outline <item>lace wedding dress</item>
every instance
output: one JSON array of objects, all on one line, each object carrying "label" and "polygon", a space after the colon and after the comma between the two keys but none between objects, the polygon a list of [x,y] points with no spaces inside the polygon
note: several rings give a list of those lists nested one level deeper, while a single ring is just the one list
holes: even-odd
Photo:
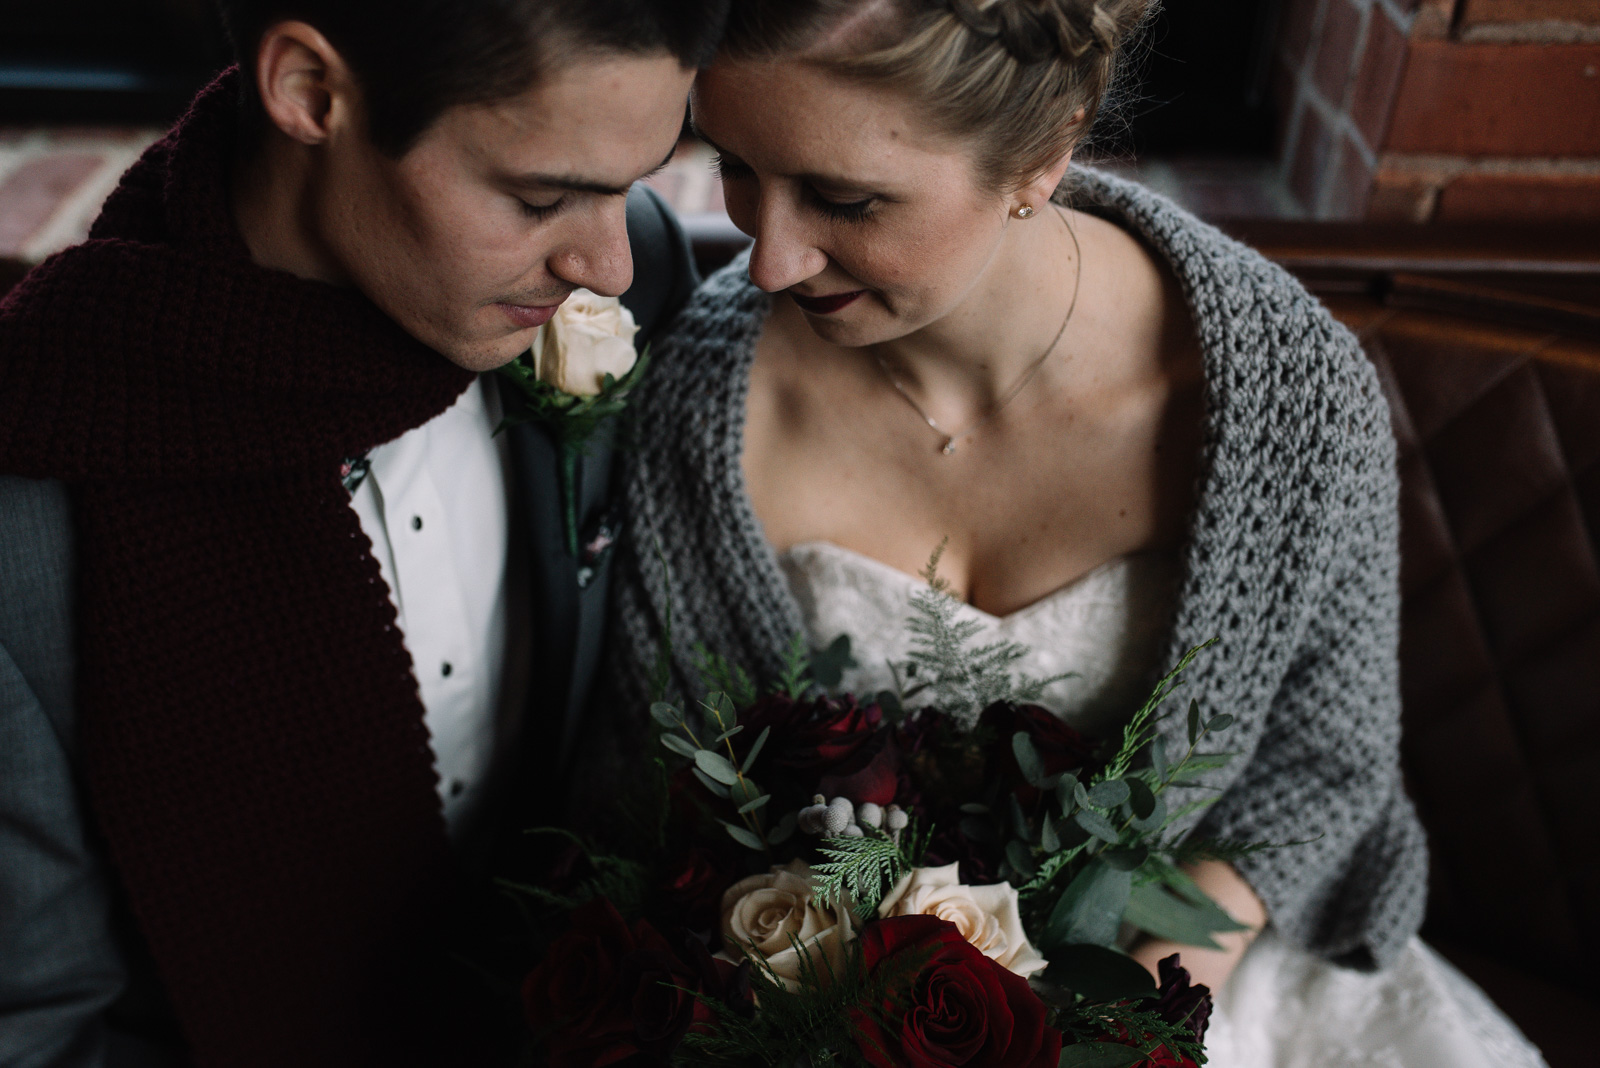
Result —
[{"label": "lace wedding dress", "polygon": [[[1246,954],[1229,982],[1219,992],[1207,1039],[1210,1068],[1544,1068],[1544,1058],[1467,978],[1415,937],[1393,965],[1379,973],[1362,973],[1339,968],[1288,944],[1268,927]],[[1043,702],[1074,727],[1099,735],[1115,729],[1145,695],[1153,679],[1175,593],[1178,566],[1170,556],[1149,552],[1112,561],[1028,607],[1000,619],[967,605],[961,613],[983,625],[982,641],[1009,639],[1034,650],[1018,669],[1036,678],[1074,671],[1078,676],[1051,685]],[[849,633],[857,665],[843,676],[839,690],[863,693],[894,687],[889,662],[903,663],[911,643],[904,623],[920,580],[828,542],[796,545],[779,559],[815,645]]]}]

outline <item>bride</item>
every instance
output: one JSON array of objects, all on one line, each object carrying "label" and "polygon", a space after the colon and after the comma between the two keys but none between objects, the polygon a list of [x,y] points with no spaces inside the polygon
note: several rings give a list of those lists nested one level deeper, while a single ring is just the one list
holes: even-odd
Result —
[{"label": "bride", "polygon": [[[901,621],[931,550],[946,543],[940,569],[974,621],[1037,650],[1029,674],[1077,671],[1046,702],[1077,727],[1107,733],[1184,649],[1217,638],[1189,672],[1181,695],[1237,717],[1229,740],[1242,752],[1214,777],[1203,832],[1240,840],[1306,843],[1199,868],[1199,882],[1249,929],[1211,952],[1148,941],[1130,951],[1148,965],[1172,951],[1219,995],[1209,1045],[1218,1068],[1358,1064],[1500,1068],[1544,1061],[1470,983],[1416,938],[1425,899],[1426,845],[1399,775],[1397,478],[1388,414],[1373,372],[1350,334],[1283,272],[1153,193],[1070,163],[1112,79],[1117,49],[1148,15],[1149,0],[742,0],[721,57],[697,82],[693,108],[700,133],[718,149],[729,215],[755,241],[748,255],[708,280],[655,351],[624,476],[628,523],[613,574],[616,708],[640,708],[668,617],[676,650],[702,643],[769,677],[797,631],[820,645],[849,632],[858,664],[842,686],[864,692],[892,685],[885,663],[906,653]],[[613,744],[637,744],[642,726],[596,719]]]}]

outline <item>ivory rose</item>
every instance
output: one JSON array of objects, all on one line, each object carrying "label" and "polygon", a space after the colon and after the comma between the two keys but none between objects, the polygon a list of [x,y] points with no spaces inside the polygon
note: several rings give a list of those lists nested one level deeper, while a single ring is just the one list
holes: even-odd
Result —
[{"label": "ivory rose", "polygon": [[621,379],[634,365],[638,357],[632,341],[638,329],[630,311],[615,297],[603,297],[580,287],[573,291],[552,317],[535,335],[531,348],[536,377],[567,394],[592,395],[600,393],[606,373]]},{"label": "ivory rose", "polygon": [[816,902],[809,867],[797,859],[764,875],[751,876],[732,885],[723,895],[721,930],[729,951],[764,959],[766,968],[789,989],[797,989],[802,973],[801,959],[795,948],[796,941],[824,983],[830,974],[841,974],[848,963],[847,945],[855,936],[848,901],[826,909]]},{"label": "ivory rose", "polygon": [[1007,883],[972,887],[959,883],[958,864],[953,863],[942,867],[917,869],[901,879],[879,905],[879,918],[919,915],[935,916],[953,923],[968,942],[999,965],[1024,978],[1046,968],[1048,963],[1027,940],[1022,925],[1017,891]]}]

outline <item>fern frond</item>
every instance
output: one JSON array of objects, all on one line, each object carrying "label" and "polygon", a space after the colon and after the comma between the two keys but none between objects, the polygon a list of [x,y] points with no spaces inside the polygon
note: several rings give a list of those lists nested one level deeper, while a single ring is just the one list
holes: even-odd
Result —
[{"label": "fern frond", "polygon": [[912,870],[911,860],[891,838],[881,832],[871,831],[860,837],[831,837],[823,840],[818,850],[828,859],[813,866],[813,884],[818,903],[827,908],[849,900],[859,915],[866,916],[874,912],[888,890]]}]

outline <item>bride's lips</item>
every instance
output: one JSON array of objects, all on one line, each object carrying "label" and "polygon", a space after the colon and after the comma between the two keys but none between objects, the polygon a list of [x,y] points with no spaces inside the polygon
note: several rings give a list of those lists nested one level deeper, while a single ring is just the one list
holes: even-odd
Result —
[{"label": "bride's lips", "polygon": [[497,305],[513,323],[522,328],[540,327],[549,321],[560,306],[561,302],[545,306],[512,304],[502,302]]},{"label": "bride's lips", "polygon": [[827,315],[846,307],[864,294],[864,290],[844,292],[826,296],[814,297],[805,296],[790,290],[789,295],[802,310],[816,315]]}]

